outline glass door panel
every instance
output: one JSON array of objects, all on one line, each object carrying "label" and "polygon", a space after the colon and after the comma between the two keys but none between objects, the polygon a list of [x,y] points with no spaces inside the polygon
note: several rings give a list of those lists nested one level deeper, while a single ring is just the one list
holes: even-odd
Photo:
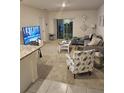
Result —
[{"label": "glass door panel", "polygon": [[72,27],[73,29],[73,24],[72,20],[68,19],[57,19],[57,38],[60,39],[71,39],[73,35],[73,30]]}]

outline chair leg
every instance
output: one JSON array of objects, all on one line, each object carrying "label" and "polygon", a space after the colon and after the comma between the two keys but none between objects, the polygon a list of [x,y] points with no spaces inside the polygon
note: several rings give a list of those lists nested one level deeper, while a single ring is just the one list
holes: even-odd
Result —
[{"label": "chair leg", "polygon": [[74,74],[74,79],[76,79],[76,74]]},{"label": "chair leg", "polygon": [[69,52],[69,47],[68,49],[68,54]]},{"label": "chair leg", "polygon": [[69,66],[67,66],[68,71],[69,70]]},{"label": "chair leg", "polygon": [[89,76],[91,76],[91,71],[89,71]]}]

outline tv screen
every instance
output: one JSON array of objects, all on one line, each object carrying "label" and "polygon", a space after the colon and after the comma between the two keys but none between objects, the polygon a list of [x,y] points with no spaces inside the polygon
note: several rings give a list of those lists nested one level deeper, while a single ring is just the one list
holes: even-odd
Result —
[{"label": "tv screen", "polygon": [[41,39],[40,26],[30,26],[28,27],[24,27],[22,28],[23,34],[24,44],[26,45],[33,41],[39,41],[37,40]]}]

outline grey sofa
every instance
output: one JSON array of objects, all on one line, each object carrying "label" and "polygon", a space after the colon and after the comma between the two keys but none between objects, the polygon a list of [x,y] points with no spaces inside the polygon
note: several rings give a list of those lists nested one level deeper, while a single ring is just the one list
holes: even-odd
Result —
[{"label": "grey sofa", "polygon": [[73,37],[71,41],[71,44],[74,45],[84,45],[84,42],[87,41],[85,40],[90,41],[90,39],[88,35],[87,35],[83,37]]}]

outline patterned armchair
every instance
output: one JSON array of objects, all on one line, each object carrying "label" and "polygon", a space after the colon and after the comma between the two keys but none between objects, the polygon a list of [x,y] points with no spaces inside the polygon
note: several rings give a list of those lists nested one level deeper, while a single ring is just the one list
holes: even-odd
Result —
[{"label": "patterned armchair", "polygon": [[93,48],[92,50],[80,51],[75,51],[71,57],[69,54],[66,54],[67,58],[66,62],[67,64],[68,69],[72,72],[73,75],[74,73],[74,78],[75,80],[75,75],[79,73],[82,73],[89,72],[90,75],[91,73],[92,72],[95,59],[95,51]]}]

